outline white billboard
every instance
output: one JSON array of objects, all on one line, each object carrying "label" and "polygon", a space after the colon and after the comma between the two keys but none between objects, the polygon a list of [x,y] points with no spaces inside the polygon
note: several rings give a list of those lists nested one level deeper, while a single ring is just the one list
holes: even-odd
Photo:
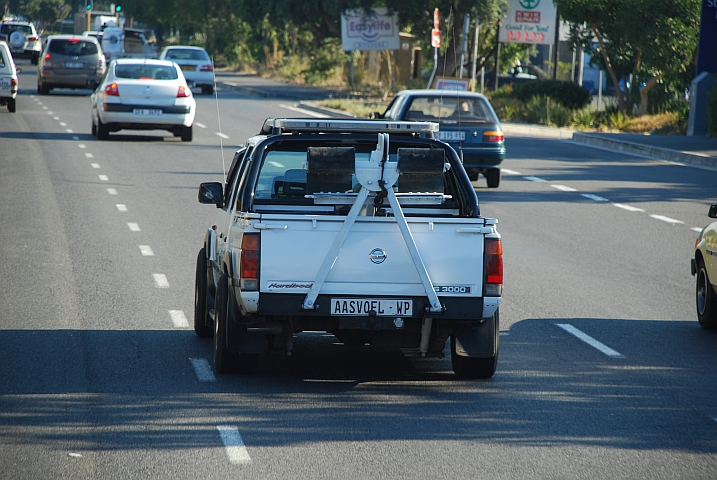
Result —
[{"label": "white billboard", "polygon": [[551,0],[509,0],[509,8],[507,13],[501,21],[499,41],[505,43],[521,43],[544,44],[552,45],[554,41],[556,25],[556,8]]},{"label": "white billboard", "polygon": [[343,13],[341,18],[342,46],[345,51],[360,50],[400,50],[400,40],[397,14],[388,15],[386,8],[375,8],[368,12],[361,10],[348,10]]}]

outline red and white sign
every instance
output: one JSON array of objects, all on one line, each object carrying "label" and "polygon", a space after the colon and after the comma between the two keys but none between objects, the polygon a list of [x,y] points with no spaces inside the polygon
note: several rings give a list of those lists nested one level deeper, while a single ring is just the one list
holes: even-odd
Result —
[{"label": "red and white sign", "polygon": [[504,43],[554,44],[557,12],[552,0],[509,0],[509,7],[507,15],[501,20],[499,41]]},{"label": "red and white sign", "polygon": [[442,33],[440,30],[433,28],[431,34],[431,46],[435,48],[440,48],[442,43]]}]

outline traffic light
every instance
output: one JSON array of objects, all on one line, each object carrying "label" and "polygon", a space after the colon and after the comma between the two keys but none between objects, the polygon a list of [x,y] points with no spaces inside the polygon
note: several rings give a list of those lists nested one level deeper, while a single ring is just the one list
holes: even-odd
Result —
[{"label": "traffic light", "polygon": [[93,0],[86,0],[86,10],[88,10],[88,11],[93,9]]},{"label": "traffic light", "polygon": [[120,5],[117,5],[115,8],[116,13],[120,14],[119,13],[121,12],[122,8]]}]

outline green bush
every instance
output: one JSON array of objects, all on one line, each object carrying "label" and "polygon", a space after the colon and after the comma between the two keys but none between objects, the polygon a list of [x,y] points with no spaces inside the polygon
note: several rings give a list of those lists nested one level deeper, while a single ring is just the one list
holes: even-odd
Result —
[{"label": "green bush", "polygon": [[513,87],[513,96],[524,102],[528,102],[532,98],[536,96],[543,97],[549,97],[560,103],[563,106],[574,110],[578,110],[586,107],[591,100],[591,96],[587,89],[572,82],[555,80],[535,80],[524,83],[518,84]]}]

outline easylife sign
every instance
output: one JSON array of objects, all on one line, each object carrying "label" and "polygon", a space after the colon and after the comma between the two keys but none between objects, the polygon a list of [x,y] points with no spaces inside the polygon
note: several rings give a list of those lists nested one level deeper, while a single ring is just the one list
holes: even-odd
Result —
[{"label": "easylife sign", "polygon": [[552,0],[509,0],[509,8],[507,14],[501,21],[499,41],[505,43],[554,44],[557,12]]},{"label": "easylife sign", "polygon": [[342,46],[345,51],[362,50],[400,50],[400,40],[397,14],[388,15],[386,8],[375,8],[368,12],[361,10],[348,10],[343,13],[341,18]]}]

